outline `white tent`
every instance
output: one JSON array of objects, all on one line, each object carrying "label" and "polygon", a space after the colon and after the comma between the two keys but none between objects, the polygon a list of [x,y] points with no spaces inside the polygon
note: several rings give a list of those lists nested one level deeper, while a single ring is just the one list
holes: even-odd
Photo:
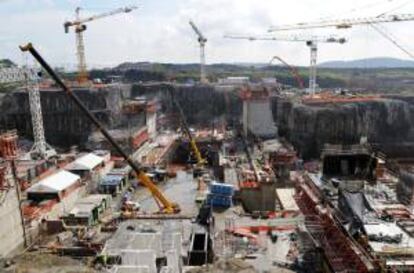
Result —
[{"label": "white tent", "polygon": [[57,193],[70,187],[76,183],[80,180],[80,176],[64,170],[58,172],[49,176],[30,187],[27,191],[29,193]]},{"label": "white tent", "polygon": [[103,158],[92,153],[89,153],[77,159],[73,162],[66,166],[65,169],[70,170],[85,170],[89,171],[94,169],[96,167],[104,162]]}]

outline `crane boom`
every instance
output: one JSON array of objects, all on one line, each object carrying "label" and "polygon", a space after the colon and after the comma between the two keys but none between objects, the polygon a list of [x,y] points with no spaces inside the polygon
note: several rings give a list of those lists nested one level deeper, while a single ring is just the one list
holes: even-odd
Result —
[{"label": "crane boom", "polygon": [[335,27],[339,29],[345,29],[350,28],[355,25],[367,25],[381,23],[388,23],[408,21],[414,21],[414,14],[391,14],[387,15],[368,17],[349,18],[334,20],[325,20],[310,22],[304,22],[290,25],[272,26],[268,30],[269,32],[282,31],[305,29],[320,28]]},{"label": "crane boom", "polygon": [[299,88],[304,89],[304,85],[303,81],[298,72],[296,68],[288,64],[288,63],[278,56],[274,56],[270,61],[269,64],[271,65],[274,60],[278,60],[279,61],[284,65],[290,69],[290,73],[294,76],[298,84]]},{"label": "crane boom", "polygon": [[203,83],[207,83],[208,81],[206,76],[205,63],[205,45],[207,41],[207,40],[203,34],[201,32],[194,22],[190,20],[189,23],[191,27],[194,31],[198,37],[198,41],[200,46],[200,82]]},{"label": "crane boom", "polygon": [[129,156],[125,152],[116,142],[113,138],[92,113],[88,109],[75,93],[65,84],[31,44],[31,43],[28,44],[19,48],[23,51],[29,51],[33,56],[48,73],[53,79],[59,87],[61,87],[79,108],[87,117],[99,130],[115,149],[125,160],[130,166],[135,173],[137,177],[146,188],[150,191],[156,202],[161,204],[161,211],[168,214],[177,213],[180,211],[178,204],[173,203],[168,200],[146,174],[142,167]]},{"label": "crane boom", "polygon": [[339,38],[335,36],[331,35],[332,36],[305,36],[301,35],[277,36],[258,36],[236,35],[230,35],[226,34],[228,35],[224,35],[224,38],[233,39],[244,40],[255,41],[259,40],[268,41],[283,41],[296,42],[294,41],[301,42],[307,42],[309,41],[327,43],[345,43],[347,40],[344,38]]},{"label": "crane boom", "polygon": [[86,29],[85,23],[93,21],[102,18],[118,14],[119,13],[127,13],[139,7],[133,6],[121,8],[115,10],[100,14],[81,19],[80,16],[80,9],[79,7],[75,9],[76,15],[76,19],[73,21],[65,21],[64,26],[65,33],[69,33],[69,28],[73,26],[75,30],[77,50],[76,53],[78,61],[78,73],[77,78],[79,83],[85,83],[88,79],[88,75],[86,65],[84,44],[83,33]]},{"label": "crane boom", "polygon": [[190,20],[189,23],[190,25],[194,31],[198,36],[199,40],[201,40],[205,42],[207,41],[207,40],[198,28],[193,21]]},{"label": "crane boom", "polygon": [[346,38],[339,38],[335,36],[300,36],[298,35],[273,37],[269,36],[266,37],[264,36],[228,35],[224,35],[225,38],[234,39],[242,39],[252,41],[260,40],[273,41],[278,41],[301,42],[306,42],[306,44],[310,49],[310,55],[309,78],[309,92],[313,95],[316,91],[317,86],[316,81],[317,52],[318,48],[317,44],[320,42],[323,43],[337,43],[342,44],[347,42]]},{"label": "crane boom", "polygon": [[119,13],[128,13],[139,7],[136,6],[126,6],[128,7],[119,8],[112,11],[107,12],[100,14],[88,17],[81,19],[77,19],[73,21],[68,21],[64,23],[65,33],[68,33],[69,29],[69,27],[74,26],[76,26],[89,22],[99,19],[118,14]]}]

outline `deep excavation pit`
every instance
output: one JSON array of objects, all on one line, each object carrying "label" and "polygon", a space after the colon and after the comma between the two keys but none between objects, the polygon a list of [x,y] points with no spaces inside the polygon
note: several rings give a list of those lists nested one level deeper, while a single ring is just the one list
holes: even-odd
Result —
[{"label": "deep excavation pit", "polygon": [[[364,135],[376,147],[384,151],[389,155],[399,157],[409,156],[414,149],[414,136],[412,126],[414,119],[414,96],[389,96],[385,98],[364,102],[317,106],[311,106],[293,102],[287,99],[276,97],[271,98],[273,116],[280,135],[290,141],[305,159],[319,157],[320,151],[325,143],[338,144],[348,144],[357,143]],[[171,101],[171,91],[182,108],[190,126],[213,128],[225,122],[231,126],[241,120],[242,110],[242,102],[236,91],[231,92],[215,90],[213,86],[191,86],[164,84],[136,84],[132,85],[115,85],[94,91],[88,90],[74,90],[104,125],[112,129],[126,128],[132,125],[137,128],[144,125],[145,116],[132,117],[122,113],[122,106],[128,100],[143,96],[158,99],[160,107],[160,115],[164,114],[168,119],[162,126],[167,128],[177,124],[177,110]],[[84,147],[94,129],[82,114],[74,106],[60,90],[41,91],[41,99],[46,137],[50,144],[66,148],[72,145]],[[32,131],[27,93],[23,90],[3,95],[0,101],[0,130],[16,128],[20,135],[31,137]]]}]

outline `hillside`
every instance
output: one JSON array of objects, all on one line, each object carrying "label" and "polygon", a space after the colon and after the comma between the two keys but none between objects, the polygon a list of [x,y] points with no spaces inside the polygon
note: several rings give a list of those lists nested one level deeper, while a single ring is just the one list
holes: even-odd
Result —
[{"label": "hillside", "polygon": [[395,58],[381,57],[373,58],[361,59],[349,61],[331,61],[322,63],[318,66],[328,68],[414,68],[414,61],[399,59]]}]

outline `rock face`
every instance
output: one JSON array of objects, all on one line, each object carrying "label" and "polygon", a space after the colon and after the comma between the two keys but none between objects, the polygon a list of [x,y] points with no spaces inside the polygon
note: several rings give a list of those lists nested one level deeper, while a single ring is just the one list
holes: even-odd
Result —
[{"label": "rock face", "polygon": [[[367,136],[369,141],[388,153],[406,151],[407,155],[414,150],[414,130],[411,129],[414,122],[414,97],[390,96],[386,98],[365,102],[317,106],[309,106],[278,97],[271,98],[272,114],[281,135],[289,140],[304,158],[318,158],[324,143],[339,144],[357,144],[362,136]],[[123,85],[109,86],[95,90],[75,90],[77,95],[107,128],[112,129],[128,128],[133,125],[138,128],[144,125],[145,118],[133,119],[121,112],[125,100],[142,96],[149,98],[157,98],[160,103],[160,110],[170,121],[177,117],[177,107],[172,103],[171,92],[180,104],[189,124],[193,126],[207,126],[211,128],[215,122],[226,121],[229,125],[242,120],[242,100],[233,92],[215,90],[213,86],[199,86],[160,84],[138,84],[133,86]],[[41,91],[41,101],[47,142],[53,145],[68,147],[72,145],[84,146],[94,129],[89,121],[62,91],[56,90]],[[31,137],[32,132],[28,98],[26,91],[16,91],[0,97],[0,130],[17,129],[21,135]]]},{"label": "rock face", "polygon": [[[89,121],[84,114],[79,111],[77,107],[63,91],[56,89],[50,90],[41,90],[40,93],[46,140],[51,144],[66,147],[73,145],[81,145],[86,142],[89,135],[94,129]],[[121,125],[124,120],[121,114],[121,111],[123,98],[129,96],[129,87],[115,86],[110,86],[94,90],[86,89],[73,90],[79,97],[104,125],[113,128]],[[15,91],[4,96],[0,102],[0,129],[4,130],[11,129],[17,129],[19,134],[32,137],[32,125],[27,91]]]},{"label": "rock face", "polygon": [[280,134],[290,140],[299,151],[303,157],[308,158],[318,156],[324,143],[339,144],[349,144],[358,143],[363,136],[367,136],[370,143],[374,143],[380,147],[385,147],[396,142],[404,142],[412,140],[411,133],[411,127],[413,123],[413,116],[410,103],[396,99],[385,99],[363,102],[318,106],[312,106],[295,103],[279,98],[275,98],[273,102],[273,110],[274,118],[279,126]]},{"label": "rock face", "polygon": [[211,86],[176,86],[168,84],[157,85],[133,85],[131,93],[131,97],[135,97],[144,96],[157,98],[161,104],[162,112],[168,115],[177,113],[177,108],[172,102],[171,93],[181,106],[188,122],[191,125],[211,126],[213,122],[225,119],[230,123],[240,119],[242,112],[242,103],[239,97],[232,92],[218,91]]}]

